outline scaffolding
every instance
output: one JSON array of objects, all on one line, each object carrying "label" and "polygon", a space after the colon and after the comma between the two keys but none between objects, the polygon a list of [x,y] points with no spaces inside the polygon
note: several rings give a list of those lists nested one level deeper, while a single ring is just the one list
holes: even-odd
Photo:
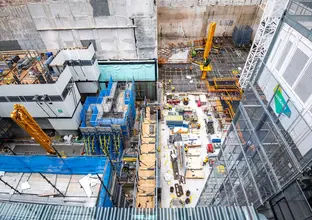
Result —
[{"label": "scaffolding", "polygon": [[46,62],[48,59],[48,57],[40,55],[37,51],[33,50],[15,50],[11,51],[2,51],[0,54],[0,85],[21,84],[37,84],[54,83],[57,81],[58,77],[50,74],[48,68],[43,62]]},{"label": "scaffolding", "polygon": [[80,130],[83,136],[84,142],[84,153],[87,155],[103,155],[109,157],[113,160],[120,160],[122,153],[124,141],[130,138],[134,124],[136,114],[135,105],[135,90],[134,81],[128,83],[122,88],[110,78],[107,88],[101,91],[98,97],[88,97],[83,107],[81,114],[81,122]]},{"label": "scaffolding", "polygon": [[265,56],[267,52],[272,41],[274,35],[283,16],[284,11],[289,1],[290,0],[269,0],[265,3],[266,5],[261,20],[260,20],[258,29],[247,59],[240,78],[240,84],[243,90],[247,88],[249,80],[255,80],[255,76],[258,74],[259,68],[259,63]]},{"label": "scaffolding", "polygon": [[157,146],[158,140],[158,113],[153,106],[146,106],[141,112],[139,142],[138,146],[137,169],[135,186],[134,201],[136,200],[135,207],[140,208],[154,208],[158,207],[158,185],[159,181],[158,158]]},{"label": "scaffolding", "polygon": [[[69,205],[86,206],[111,207],[116,204],[112,197],[111,189],[114,173],[112,165],[108,159],[104,157],[89,157],[83,156],[62,158],[50,155],[48,156],[18,156],[8,143],[6,145],[7,153],[0,155],[0,166],[3,173],[0,177],[0,188],[1,192],[0,199],[12,202],[17,202],[22,201],[26,203],[57,204],[62,205],[65,203]],[[91,187],[79,181],[83,179],[93,180],[98,183]],[[25,189],[23,185],[27,183],[29,187]]]},{"label": "scaffolding", "polygon": [[[312,151],[303,156],[299,151],[298,146],[312,134],[312,130],[304,115],[293,105],[289,97],[285,97],[283,109],[279,114],[275,113],[273,109],[275,93],[268,101],[257,81],[254,85],[250,83],[238,107],[234,118],[228,131],[227,136],[222,145],[220,153],[217,161],[212,167],[212,171],[208,178],[197,205],[202,206],[213,205],[213,206],[234,204],[243,205],[253,204],[256,208],[263,207],[270,198],[287,188],[291,184],[296,184],[296,180],[310,163]],[[285,108],[291,108],[294,123],[286,129],[283,126],[282,116],[286,113]],[[294,130],[299,122],[301,123],[302,134],[295,141],[290,135]],[[266,70],[262,71],[270,75],[270,81],[274,80],[279,87],[275,91],[282,90],[283,94],[287,94],[272,74],[265,66],[261,66]]]}]

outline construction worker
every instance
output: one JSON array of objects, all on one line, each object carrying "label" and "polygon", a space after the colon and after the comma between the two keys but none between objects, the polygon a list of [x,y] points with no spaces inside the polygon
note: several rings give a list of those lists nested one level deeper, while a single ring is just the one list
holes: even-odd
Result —
[{"label": "construction worker", "polygon": [[207,155],[203,161],[203,166],[204,166],[208,163],[209,159],[209,157]]},{"label": "construction worker", "polygon": [[171,79],[169,79],[168,83],[170,86],[171,82]]},{"label": "construction worker", "polygon": [[188,97],[184,97],[183,99],[183,103],[184,105],[188,105],[189,102]]},{"label": "construction worker", "polygon": [[188,147],[186,145],[184,148],[186,155],[188,152]]},{"label": "construction worker", "polygon": [[173,85],[171,88],[172,93],[173,92],[175,92],[175,87]]},{"label": "construction worker", "polygon": [[197,129],[200,129],[201,126],[199,122],[197,125]]}]

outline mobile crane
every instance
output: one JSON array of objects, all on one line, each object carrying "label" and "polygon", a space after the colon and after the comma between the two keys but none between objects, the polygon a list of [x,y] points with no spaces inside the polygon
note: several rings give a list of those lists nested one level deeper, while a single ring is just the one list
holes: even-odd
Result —
[{"label": "mobile crane", "polygon": [[209,25],[208,33],[207,34],[207,38],[205,46],[204,54],[203,59],[203,64],[200,65],[200,68],[202,72],[202,76],[201,78],[202,80],[206,79],[207,73],[207,72],[212,71],[212,69],[210,65],[211,59],[209,58],[209,54],[211,50],[213,42],[213,39],[216,27],[216,22],[211,22]]},{"label": "mobile crane", "polygon": [[23,105],[18,104],[14,104],[14,109],[11,113],[10,117],[22,128],[32,137],[34,138],[36,142],[42,146],[47,152],[49,154],[56,154],[55,150],[52,146],[52,141],[50,137],[43,131]]}]

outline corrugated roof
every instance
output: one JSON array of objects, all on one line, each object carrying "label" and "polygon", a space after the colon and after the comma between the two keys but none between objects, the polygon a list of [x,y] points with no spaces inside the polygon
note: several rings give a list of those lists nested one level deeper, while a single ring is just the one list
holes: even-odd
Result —
[{"label": "corrugated roof", "polygon": [[232,206],[226,207],[207,207],[185,208],[171,208],[147,209],[125,208],[105,208],[91,207],[59,206],[35,204],[13,203],[0,203],[0,219],[13,220],[48,220],[88,220],[90,219],[95,220],[99,219],[120,220],[173,220],[260,220],[253,207],[236,207]]}]

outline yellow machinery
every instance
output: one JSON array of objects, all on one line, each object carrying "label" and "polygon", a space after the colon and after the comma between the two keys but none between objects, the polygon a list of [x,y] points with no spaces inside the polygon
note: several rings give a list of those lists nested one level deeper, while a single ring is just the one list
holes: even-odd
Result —
[{"label": "yellow machinery", "polygon": [[56,154],[56,152],[52,146],[52,141],[48,135],[42,130],[33,118],[26,109],[25,107],[19,104],[14,104],[14,109],[12,112],[10,117],[22,128],[32,137],[36,140],[36,142],[40,144],[49,154]]},{"label": "yellow machinery", "polygon": [[235,112],[232,105],[230,101],[226,100],[225,101],[228,106],[228,111],[231,118],[232,120],[234,118]]},{"label": "yellow machinery", "polygon": [[213,39],[216,27],[216,23],[215,22],[211,22],[209,25],[208,33],[207,34],[207,38],[205,46],[204,55],[204,62],[201,66],[200,64],[200,68],[202,72],[202,80],[206,79],[207,72],[212,71],[212,69],[210,65],[208,64],[210,63],[209,54],[211,50],[213,42]]},{"label": "yellow machinery", "polygon": [[183,103],[184,105],[188,105],[189,104],[189,100],[188,97],[184,97],[183,99]]}]

